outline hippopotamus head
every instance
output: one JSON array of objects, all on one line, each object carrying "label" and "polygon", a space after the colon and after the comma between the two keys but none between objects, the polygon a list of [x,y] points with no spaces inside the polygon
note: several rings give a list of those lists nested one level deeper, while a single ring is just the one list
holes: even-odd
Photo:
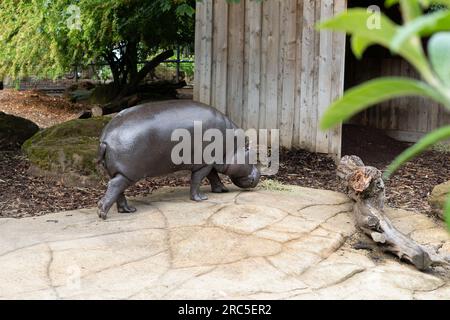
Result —
[{"label": "hippopotamus head", "polygon": [[260,180],[261,173],[259,168],[259,164],[255,165],[250,163],[250,152],[246,147],[245,154],[245,164],[240,164],[234,163],[234,158],[231,164],[227,165],[224,173],[228,175],[233,183],[237,186],[241,188],[246,189],[255,188],[258,184]]},{"label": "hippopotamus head", "polygon": [[237,186],[244,189],[255,188],[258,184],[260,180],[260,172],[259,168],[255,165],[241,165],[241,168],[237,169],[235,173],[231,174],[230,177],[231,181]]}]

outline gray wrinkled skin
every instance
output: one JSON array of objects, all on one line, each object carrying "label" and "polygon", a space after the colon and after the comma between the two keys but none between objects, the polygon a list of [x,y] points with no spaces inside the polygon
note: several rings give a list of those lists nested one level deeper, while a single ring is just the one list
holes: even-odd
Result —
[{"label": "gray wrinkled skin", "polygon": [[[225,138],[225,130],[238,128],[232,121],[214,108],[192,101],[175,100],[144,104],[120,112],[105,128],[100,139],[99,154],[99,161],[106,170],[111,179],[105,195],[99,202],[99,216],[105,220],[112,205],[116,203],[119,212],[124,213],[136,212],[135,208],[129,206],[124,195],[124,190],[143,178],[160,176],[184,170],[192,171],[190,194],[192,200],[197,201],[207,200],[207,196],[198,191],[203,178],[207,178],[211,184],[212,192],[219,193],[228,191],[220,180],[218,173],[228,175],[234,184],[243,189],[255,188],[259,182],[260,172],[257,166],[246,164],[240,165],[200,164],[196,165],[190,164],[175,165],[171,158],[172,148],[180,142],[171,142],[172,132],[176,129],[187,129],[194,137],[194,121],[202,121],[203,132],[209,129],[219,129]],[[209,142],[202,145],[192,144],[192,160],[194,153],[194,148],[204,148]],[[224,156],[226,152],[224,145]]]}]

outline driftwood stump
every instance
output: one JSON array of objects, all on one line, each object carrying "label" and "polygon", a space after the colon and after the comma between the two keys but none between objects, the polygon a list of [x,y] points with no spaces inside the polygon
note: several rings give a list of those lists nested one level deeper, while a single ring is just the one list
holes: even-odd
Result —
[{"label": "driftwood stump", "polygon": [[424,270],[432,266],[449,266],[448,258],[444,259],[430,249],[424,247],[414,241],[397,230],[386,216],[384,211],[385,195],[385,188],[381,171],[374,167],[366,166],[358,156],[344,156],[340,162],[337,169],[337,174],[346,188],[348,196],[355,201],[353,210],[357,226],[383,249],[384,251],[393,253],[401,259],[409,262],[416,266],[419,270]]}]

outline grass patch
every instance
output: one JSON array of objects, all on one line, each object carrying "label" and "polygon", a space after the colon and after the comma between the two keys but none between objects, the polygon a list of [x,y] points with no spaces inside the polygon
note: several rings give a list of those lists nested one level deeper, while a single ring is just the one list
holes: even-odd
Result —
[{"label": "grass patch", "polygon": [[288,192],[292,192],[293,190],[293,188],[291,186],[283,184],[284,183],[274,180],[269,179],[262,181],[259,185],[259,189],[264,190],[271,191]]}]

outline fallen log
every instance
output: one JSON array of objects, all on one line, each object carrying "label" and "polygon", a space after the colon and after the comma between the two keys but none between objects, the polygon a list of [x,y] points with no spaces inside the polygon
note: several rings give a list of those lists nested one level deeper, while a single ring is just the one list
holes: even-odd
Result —
[{"label": "fallen log", "polygon": [[432,266],[449,266],[449,258],[442,258],[435,252],[417,243],[396,229],[384,212],[385,196],[385,187],[381,171],[374,167],[365,166],[362,160],[356,156],[344,156],[340,162],[337,169],[337,175],[341,180],[346,189],[348,196],[355,201],[353,211],[357,226],[386,252],[393,253],[401,259],[410,262],[420,270],[424,270]]},{"label": "fallen log", "polygon": [[[101,109],[101,115],[106,115],[119,112],[123,110],[137,105],[143,101],[153,100],[176,99],[177,97],[177,90],[186,86],[186,81],[177,82],[177,83],[170,81],[160,81],[155,83],[149,84],[145,84],[139,87],[138,92],[132,95],[126,97],[113,99],[114,101],[105,105]],[[98,115],[98,111],[96,114]]]}]

